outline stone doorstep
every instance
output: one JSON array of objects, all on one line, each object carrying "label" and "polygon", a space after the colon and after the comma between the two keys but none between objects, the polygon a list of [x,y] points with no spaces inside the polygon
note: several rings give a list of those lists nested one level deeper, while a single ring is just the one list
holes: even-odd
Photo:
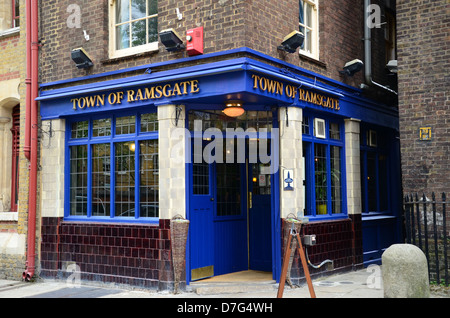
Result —
[{"label": "stone doorstep", "polygon": [[199,295],[206,295],[229,294],[239,293],[258,292],[266,292],[277,291],[279,285],[274,281],[268,281],[266,282],[241,282],[219,283],[191,283],[190,287],[193,292]]}]

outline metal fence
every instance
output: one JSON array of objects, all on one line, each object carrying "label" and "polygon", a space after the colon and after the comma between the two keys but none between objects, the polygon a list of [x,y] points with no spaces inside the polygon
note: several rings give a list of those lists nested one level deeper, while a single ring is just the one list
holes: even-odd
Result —
[{"label": "metal fence", "polygon": [[424,193],[420,198],[417,193],[405,196],[404,201],[406,242],[417,246],[423,251],[426,256],[428,264],[430,282],[449,286],[449,273],[448,247],[450,244],[450,236],[448,232],[447,225],[449,221],[449,217],[446,212],[446,194],[442,192],[442,197],[436,200],[434,192],[430,200]]}]

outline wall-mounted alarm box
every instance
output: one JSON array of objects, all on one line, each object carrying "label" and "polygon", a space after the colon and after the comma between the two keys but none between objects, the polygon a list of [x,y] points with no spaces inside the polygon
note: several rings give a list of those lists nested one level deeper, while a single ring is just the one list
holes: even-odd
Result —
[{"label": "wall-mounted alarm box", "polygon": [[187,39],[186,43],[187,43],[186,49],[189,56],[193,56],[201,54],[203,54],[203,46],[204,48],[203,41],[203,26],[201,26],[187,31]]}]

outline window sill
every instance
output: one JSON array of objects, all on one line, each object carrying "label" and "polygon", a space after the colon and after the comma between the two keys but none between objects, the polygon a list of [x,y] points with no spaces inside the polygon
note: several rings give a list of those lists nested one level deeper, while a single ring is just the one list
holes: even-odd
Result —
[{"label": "window sill", "polygon": [[20,27],[16,27],[14,28],[9,29],[2,31],[0,31],[0,39],[12,36],[16,36],[20,34]]},{"label": "window sill", "polygon": [[0,212],[0,222],[5,222],[18,221],[18,212]]},{"label": "window sill", "polygon": [[381,220],[396,219],[396,216],[391,215],[387,214],[377,213],[362,213],[362,221],[372,221]]},{"label": "window sill", "polygon": [[136,51],[123,54],[114,54],[110,55],[107,59],[101,60],[100,62],[105,65],[108,64],[112,64],[137,58],[142,57],[144,57],[152,55],[159,53],[159,48],[157,45],[153,45],[140,51]]},{"label": "window sill", "polygon": [[140,225],[159,226],[159,218],[148,218],[144,219],[144,218],[139,219],[125,218],[121,219],[105,217],[106,218],[97,217],[93,217],[87,218],[85,217],[67,216],[63,219],[65,223],[74,223],[87,224],[85,223],[94,224],[108,224],[127,225],[125,224],[134,225]]},{"label": "window sill", "polygon": [[318,59],[311,57],[307,55],[305,55],[301,52],[299,52],[299,56],[301,60],[305,60],[304,61],[313,63],[325,69],[327,68],[327,64],[318,60]]}]

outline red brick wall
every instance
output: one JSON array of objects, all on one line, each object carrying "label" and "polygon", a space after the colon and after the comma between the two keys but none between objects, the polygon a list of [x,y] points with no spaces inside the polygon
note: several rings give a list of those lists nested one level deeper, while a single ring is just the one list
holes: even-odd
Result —
[{"label": "red brick wall", "polygon": [[[160,0],[158,4],[158,29],[174,28],[184,38],[187,29],[199,26],[204,26],[204,53],[217,52],[245,46],[353,86],[359,86],[363,81],[363,71],[352,77],[346,77],[338,73],[347,62],[356,58],[364,61],[363,41],[363,2],[358,0],[319,1],[320,22],[320,57],[318,61],[303,57],[299,57],[298,53],[288,54],[278,51],[277,47],[288,33],[298,29],[298,0],[266,1],[227,0],[215,1],[210,0],[198,1],[190,0],[180,1],[175,5],[170,0]],[[81,28],[68,28],[66,21],[70,14],[66,12],[71,0],[41,1],[40,5],[41,19],[41,33],[40,38],[44,44],[41,50],[41,78],[44,83],[121,69],[134,66],[187,57],[187,52],[167,53],[161,44],[157,53],[148,53],[121,59],[108,60],[108,5],[106,0],[89,1],[85,0],[76,1],[81,10]],[[81,46],[87,51],[94,61],[94,68],[87,70],[78,70],[70,59],[70,50]],[[176,16],[177,5],[184,18],[179,22]],[[82,30],[86,30],[90,37],[88,43],[84,38]]]},{"label": "red brick wall", "polygon": [[[444,191],[448,192],[450,184],[450,115],[449,82],[450,40],[449,36],[450,22],[448,18],[450,11],[450,3],[445,0],[430,0],[418,2],[411,6],[410,1],[398,0],[397,5],[398,42],[400,134],[402,155],[403,187],[404,193],[420,192],[424,191],[431,199],[431,192],[440,193]],[[419,140],[419,127],[432,127],[432,141],[423,141]]]},{"label": "red brick wall", "polygon": [[[310,266],[308,269],[312,277],[318,277],[325,274],[329,275],[330,273],[349,270],[355,268],[359,268],[363,266],[362,236],[362,223],[360,215],[352,215],[350,219],[331,221],[310,223],[302,226],[300,235],[316,234],[316,243],[314,246],[304,247],[312,264],[317,266],[326,260],[333,260],[332,270],[327,267],[328,263],[317,269]],[[295,283],[302,281],[305,277],[300,258],[298,254],[297,246],[295,252],[292,264],[290,275],[291,280]],[[283,230],[282,246],[283,260],[288,237],[292,223],[288,223],[284,220],[282,224]]]},{"label": "red brick wall", "polygon": [[42,224],[41,266],[40,276],[50,278],[67,278],[74,273],[66,270],[67,266],[74,263],[78,266],[81,273],[80,279],[104,283],[126,284],[144,288],[163,290],[171,289],[174,281],[171,252],[170,231],[170,220],[160,220],[159,226],[139,225],[129,225],[89,223],[63,223],[60,218],[53,218],[43,217]]}]

